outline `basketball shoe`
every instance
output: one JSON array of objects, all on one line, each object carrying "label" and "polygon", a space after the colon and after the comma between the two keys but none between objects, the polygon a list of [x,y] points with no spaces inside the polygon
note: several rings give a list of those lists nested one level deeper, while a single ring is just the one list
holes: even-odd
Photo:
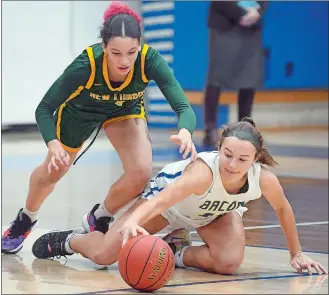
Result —
[{"label": "basketball shoe", "polygon": [[38,238],[34,243],[32,247],[32,252],[35,257],[40,258],[55,258],[53,257],[59,258],[63,256],[66,258],[66,256],[72,255],[75,253],[70,253],[65,250],[65,243],[67,239],[70,235],[74,233],[74,230],[68,230],[64,231],[55,231],[47,233]]},{"label": "basketball shoe", "polygon": [[163,240],[168,243],[168,244],[172,250],[175,256],[176,264],[177,266],[177,263],[178,255],[180,259],[180,257],[182,253],[183,248],[186,247],[191,246],[192,244],[191,236],[190,232],[186,229],[185,228],[181,228],[174,231],[164,237]]},{"label": "basketball shoe", "polygon": [[18,213],[16,219],[12,222],[10,226],[4,233],[2,237],[2,241],[1,250],[2,253],[10,254],[14,254],[18,252],[22,249],[24,242],[37,222],[37,220],[32,222],[29,216],[23,212],[23,208],[21,208]]},{"label": "basketball shoe", "polygon": [[91,211],[83,216],[82,224],[84,228],[87,232],[99,231],[105,234],[108,231],[109,225],[114,219],[113,217],[106,217],[108,216],[101,217],[97,219],[96,218],[94,214],[100,205],[101,204],[96,204]]}]

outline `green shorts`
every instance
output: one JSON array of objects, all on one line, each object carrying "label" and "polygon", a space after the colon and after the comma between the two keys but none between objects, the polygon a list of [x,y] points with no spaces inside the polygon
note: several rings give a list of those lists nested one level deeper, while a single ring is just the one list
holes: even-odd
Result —
[{"label": "green shorts", "polygon": [[82,147],[84,143],[101,124],[104,129],[111,124],[128,119],[139,118],[146,120],[145,111],[143,100],[138,103],[133,105],[132,107],[125,109],[121,112],[116,112],[116,114],[109,115],[87,114],[88,118],[80,112],[73,111],[68,107],[63,104],[58,110],[55,115],[56,129],[57,138],[61,143],[64,149],[69,152],[74,153],[78,152]]}]

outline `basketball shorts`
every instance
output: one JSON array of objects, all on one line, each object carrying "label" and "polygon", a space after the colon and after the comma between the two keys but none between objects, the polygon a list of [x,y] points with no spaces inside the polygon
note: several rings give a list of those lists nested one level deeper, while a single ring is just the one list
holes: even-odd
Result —
[{"label": "basketball shorts", "polygon": [[[195,230],[195,229],[206,225],[211,223],[212,222],[216,219],[224,215],[222,215],[212,216],[208,218],[200,220],[189,219],[184,217],[184,218],[178,214],[171,208],[170,208],[161,214],[166,220],[167,220],[169,224],[166,229],[166,230],[171,231],[173,231],[180,228],[185,228],[189,230]],[[140,198],[147,200],[149,200],[153,198],[157,196],[153,194],[149,194],[149,190],[146,189],[141,195]],[[242,206],[232,211],[238,213],[241,218],[243,217],[243,213],[249,209],[245,207]],[[145,197],[147,194],[147,198]]]},{"label": "basketball shorts", "polygon": [[[189,230],[195,230],[195,229],[209,224],[215,220],[215,219],[219,218],[225,214],[206,219],[201,221],[183,219],[172,210],[168,209],[161,215],[167,220],[169,224],[166,229],[166,230],[171,231],[173,231],[180,228],[185,228]],[[240,207],[232,211],[238,213],[241,218],[243,217],[243,213],[248,210],[247,209],[246,207]]]},{"label": "basketball shorts", "polygon": [[128,119],[139,118],[146,120],[144,105],[142,101],[139,102],[119,113],[106,115],[92,114],[80,111],[72,110],[71,106],[67,106],[55,113],[56,133],[57,137],[66,151],[74,153],[79,151],[82,147],[85,141],[91,136],[95,129],[103,127],[104,129],[111,124]]}]

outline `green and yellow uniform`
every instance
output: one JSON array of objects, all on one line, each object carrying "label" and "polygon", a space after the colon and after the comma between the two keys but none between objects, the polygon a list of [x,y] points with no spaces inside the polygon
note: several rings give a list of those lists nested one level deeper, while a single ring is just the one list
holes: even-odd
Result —
[{"label": "green and yellow uniform", "polygon": [[144,100],[144,94],[150,80],[154,80],[179,118],[178,129],[187,128],[192,134],[196,125],[195,115],[180,85],[172,74],[167,64],[161,56],[159,52],[144,44],[132,68],[123,83],[109,81],[106,53],[105,55],[100,42],[87,48],[71,63],[49,89],[40,103],[36,110],[36,120],[40,131],[46,144],[53,139],[59,139],[66,151],[77,152],[97,127],[101,124],[105,127],[109,124],[130,118],[140,118],[145,119]]}]

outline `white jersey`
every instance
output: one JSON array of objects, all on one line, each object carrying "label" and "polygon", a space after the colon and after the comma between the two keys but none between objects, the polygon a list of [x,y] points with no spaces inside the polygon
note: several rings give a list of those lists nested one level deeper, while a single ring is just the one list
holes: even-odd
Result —
[{"label": "white jersey", "polygon": [[[257,199],[261,197],[261,191],[259,183],[261,165],[258,163],[253,164],[248,173],[248,179],[246,191],[236,194],[229,194],[225,189],[221,180],[219,169],[219,156],[218,152],[202,152],[198,154],[198,158],[202,159],[210,168],[213,174],[213,180],[211,185],[203,195],[191,195],[186,198],[169,209],[163,216],[175,216],[175,219],[181,220],[195,228],[203,226],[211,222],[219,216],[237,209],[245,211],[248,209],[243,207],[248,201]],[[172,182],[181,176],[185,169],[190,163],[190,159],[176,162],[167,165],[150,181],[149,185],[145,190],[142,197],[148,199],[152,198]]]}]

